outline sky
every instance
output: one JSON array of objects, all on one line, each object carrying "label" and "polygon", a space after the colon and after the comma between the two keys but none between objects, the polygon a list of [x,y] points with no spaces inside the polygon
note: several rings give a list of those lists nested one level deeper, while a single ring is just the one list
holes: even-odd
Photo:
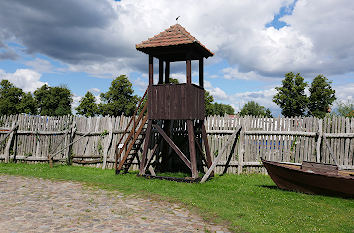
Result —
[{"label": "sky", "polygon": [[[214,56],[205,60],[204,73],[205,87],[214,97],[215,101],[232,105],[237,113],[247,101],[254,101],[270,109],[275,116],[280,115],[280,108],[271,101],[276,92],[275,87],[280,86],[285,74],[289,72],[300,73],[309,84],[315,76],[322,74],[331,80],[339,101],[354,101],[354,0],[269,0],[265,1],[253,0],[198,0],[173,1],[169,0],[99,0],[69,0],[53,1],[31,0],[0,0],[0,79],[7,79],[27,92],[32,92],[44,84],[51,86],[67,86],[73,93],[74,107],[78,105],[80,99],[89,90],[99,99],[99,94],[107,91],[113,79],[120,75],[127,75],[132,83],[135,93],[142,96],[148,84],[148,56],[136,50],[135,45],[155,35],[176,23],[175,17],[180,16],[178,22],[204,45],[213,52]],[[171,76],[185,83],[185,68],[183,63],[171,63]],[[198,82],[197,63],[192,62],[192,82]],[[155,60],[155,71],[158,64]]]}]

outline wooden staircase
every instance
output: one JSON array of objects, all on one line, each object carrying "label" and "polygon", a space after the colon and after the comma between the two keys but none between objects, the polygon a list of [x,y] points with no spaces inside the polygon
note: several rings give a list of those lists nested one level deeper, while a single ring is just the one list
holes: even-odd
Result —
[{"label": "wooden staircase", "polygon": [[[115,167],[116,174],[119,174],[123,169],[123,173],[127,173],[132,164],[135,158],[137,159],[139,164],[140,164],[138,153],[140,151],[145,138],[146,123],[148,119],[146,112],[147,108],[147,100],[145,103],[144,101],[147,95],[147,90],[146,90],[135,111],[124,132],[118,143],[116,148]],[[138,116],[137,115],[140,108],[141,110]],[[125,138],[125,135],[129,132],[128,136]],[[123,144],[124,137],[125,139]]]}]

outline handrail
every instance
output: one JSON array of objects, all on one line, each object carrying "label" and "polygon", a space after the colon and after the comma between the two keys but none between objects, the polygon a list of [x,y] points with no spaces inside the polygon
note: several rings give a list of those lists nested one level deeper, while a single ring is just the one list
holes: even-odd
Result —
[{"label": "handrail", "polygon": [[[121,150],[117,150],[124,137],[125,134],[127,133],[130,126],[134,119],[134,123],[133,127],[135,127],[136,127],[136,123],[135,118],[136,114],[144,100],[147,94],[148,90],[147,88],[143,96],[140,100],[138,105],[134,112],[132,117],[127,126],[122,136],[117,144],[115,154],[115,170],[117,170],[118,155],[120,151]],[[138,119],[138,123],[141,120],[142,116],[140,118],[140,114],[141,115],[145,112],[147,104],[146,106],[146,103],[143,109],[139,115]],[[130,139],[132,131],[131,131],[126,140],[127,141]],[[126,146],[126,142],[124,145],[122,149]],[[135,133],[135,128],[134,129],[133,129]]]}]

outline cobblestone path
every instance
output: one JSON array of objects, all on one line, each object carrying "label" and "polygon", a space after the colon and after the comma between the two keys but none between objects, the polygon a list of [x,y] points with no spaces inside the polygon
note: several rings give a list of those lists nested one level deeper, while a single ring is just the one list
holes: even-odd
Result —
[{"label": "cobblestone path", "polygon": [[125,196],[117,192],[88,188],[79,183],[64,181],[55,181],[43,179],[4,175],[0,175],[0,232],[202,232],[207,231],[214,232],[223,232],[227,229],[223,227],[204,222],[202,218],[181,207],[176,204],[151,200],[129,196]]}]

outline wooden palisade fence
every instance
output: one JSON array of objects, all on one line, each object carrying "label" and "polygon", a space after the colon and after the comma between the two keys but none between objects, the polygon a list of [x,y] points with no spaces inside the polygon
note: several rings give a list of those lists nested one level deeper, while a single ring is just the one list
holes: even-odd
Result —
[{"label": "wooden palisade fence", "polygon": [[[354,169],[354,119],[339,117],[320,119],[311,117],[303,118],[275,118],[214,116],[206,118],[205,123],[211,153],[213,160],[219,153],[223,152],[215,169],[216,173],[223,173],[227,165],[227,173],[258,172],[265,172],[260,162],[260,156],[270,160],[290,162],[314,161],[335,164],[334,159],[342,169]],[[46,162],[52,157],[54,162],[58,161],[64,163],[87,165],[105,168],[112,168],[114,164],[116,146],[121,137],[128,136],[124,131],[130,119],[124,116],[112,117],[97,117],[89,118],[73,116],[54,117],[40,116],[14,115],[12,116],[0,116],[0,161],[7,162],[11,161]],[[235,130],[242,127],[236,138],[231,138]],[[184,128],[187,133],[186,126],[180,126],[178,130],[179,134]],[[133,169],[138,169],[137,161],[133,167]],[[335,158],[333,159],[330,153],[331,150]]]}]

